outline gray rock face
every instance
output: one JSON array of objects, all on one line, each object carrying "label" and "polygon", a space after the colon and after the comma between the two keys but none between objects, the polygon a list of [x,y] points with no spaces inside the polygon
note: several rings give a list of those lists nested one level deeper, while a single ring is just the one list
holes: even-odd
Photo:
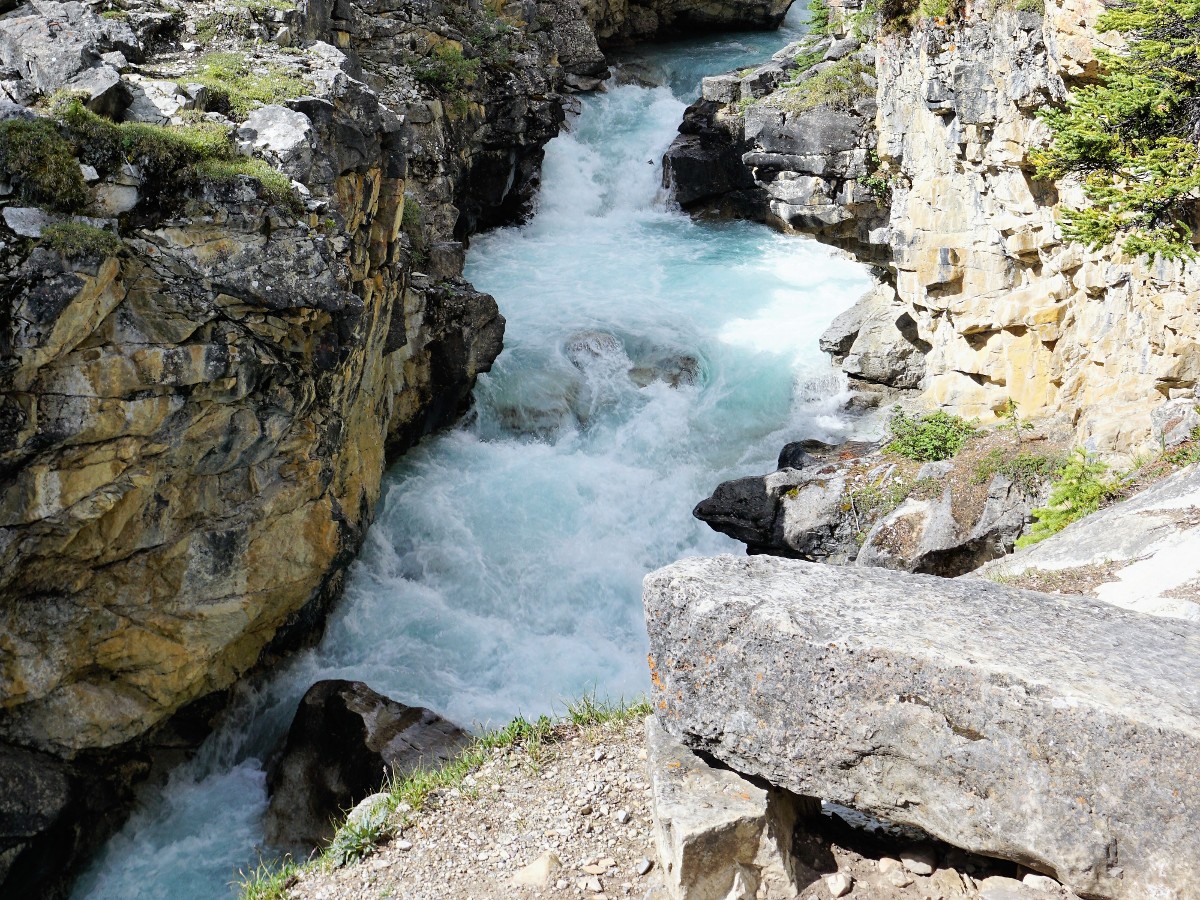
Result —
[{"label": "gray rock face", "polygon": [[380,789],[388,772],[404,775],[420,767],[431,768],[452,757],[470,741],[469,734],[426,708],[407,706],[380,695],[361,682],[319,681],[307,691],[293,720],[280,757],[268,773],[269,806],[266,817],[267,842],[276,847],[314,849],[333,836],[332,820],[340,813]]},{"label": "gray rock face", "polygon": [[1200,750],[1200,629],[1190,623],[1146,617],[1084,599],[1041,594],[982,583],[838,568],[760,557],[745,560],[724,557],[683,561],[647,576],[644,590],[655,708],[668,731],[738,770],[803,795],[818,796],[918,828],[965,849],[1018,862],[1054,876],[1082,895],[1109,898],[1188,897],[1200,881],[1200,780],[1194,764]]},{"label": "gray rock face", "polygon": [[102,18],[83,4],[76,2],[61,3],[50,0],[32,0],[0,20],[0,64],[16,71],[32,91],[42,94],[54,91],[88,68],[101,63],[102,54],[118,50],[130,59],[140,58],[141,45],[128,25],[119,20]]},{"label": "gray rock face", "polygon": [[1073,581],[1079,584],[1100,580],[1089,592],[1104,602],[1149,614],[1176,617],[1200,622],[1200,467],[1193,465],[1123,502],[1094,513],[1041,542],[979,568],[979,576],[1002,581],[1052,575],[1069,590]]}]

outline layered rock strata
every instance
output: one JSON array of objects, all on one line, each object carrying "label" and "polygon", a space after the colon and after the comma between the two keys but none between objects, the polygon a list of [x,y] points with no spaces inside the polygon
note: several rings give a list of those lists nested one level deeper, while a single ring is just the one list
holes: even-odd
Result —
[{"label": "layered rock strata", "polygon": [[[1071,89],[1098,75],[1095,47],[1109,40],[1093,29],[1105,5],[1099,0],[1046,0],[1042,13],[995,0],[970,0],[952,21],[916,15],[909,24],[886,23],[867,47],[858,48],[867,20],[858,0],[830,0],[832,35],[822,43],[794,47],[760,70],[705,81],[704,99],[691,109],[667,161],[684,206],[748,215],[773,221],[843,248],[879,268],[880,292],[869,302],[880,314],[860,316],[872,326],[837,335],[850,374],[895,385],[920,386],[926,402],[988,421],[1012,399],[1029,418],[1057,417],[1073,429],[1077,442],[1115,451],[1149,447],[1152,410],[1169,399],[1193,398],[1200,355],[1194,297],[1200,294],[1200,269],[1194,264],[1128,257],[1115,246],[1093,251],[1064,241],[1055,219],[1062,205],[1082,202],[1078,183],[1035,181],[1030,153],[1050,138],[1037,110],[1065,102]],[[911,363],[874,372],[860,361],[885,360],[899,346]],[[724,173],[712,181],[729,189],[715,192],[704,187],[714,169]],[[705,141],[704,165],[696,164],[697,134]],[[830,71],[846,77],[831,90]]]},{"label": "layered rock strata", "polygon": [[[745,559],[688,559],[647,576],[645,595],[655,710],[667,731],[740,772],[806,796],[817,796],[918,828],[961,848],[1014,861],[1053,876],[1082,896],[1112,898],[1189,897],[1200,880],[1197,812],[1200,808],[1200,783],[1190,762],[1200,750],[1200,697],[1190,676],[1200,662],[1200,632],[1193,623],[1139,615],[1087,599],[1034,593],[990,584],[833,567],[762,557]],[[1028,638],[1042,633],[1060,636],[1053,647]]]},{"label": "layered rock strata", "polygon": [[[503,5],[305,2],[294,9],[132,1],[108,18],[81,4],[33,0],[0,16],[0,120],[35,118],[26,106],[65,86],[93,114],[191,137],[186,151],[157,133],[92,129],[107,140],[105,153],[60,120],[54,126],[80,158],[81,200],[69,213],[47,208],[1,147],[0,208],[0,575],[0,755],[10,770],[58,772],[62,784],[18,799],[0,837],[0,881],[7,892],[53,894],[40,875],[60,877],[108,828],[82,826],[112,812],[150,763],[197,743],[234,680],[315,634],[372,517],[385,461],[460,414],[474,381],[499,352],[504,323],[493,300],[463,281],[464,242],[474,231],[520,218],[536,190],[543,146],[564,122],[568,88],[593,88],[608,72],[588,19],[573,0]],[[253,167],[221,159],[170,164],[153,152],[207,153],[195,126],[226,131]],[[727,3],[708,20],[677,14],[671,28],[782,15],[782,8]],[[614,34],[623,28],[623,7],[607,13]],[[86,236],[82,248],[54,242],[65,234]]]}]

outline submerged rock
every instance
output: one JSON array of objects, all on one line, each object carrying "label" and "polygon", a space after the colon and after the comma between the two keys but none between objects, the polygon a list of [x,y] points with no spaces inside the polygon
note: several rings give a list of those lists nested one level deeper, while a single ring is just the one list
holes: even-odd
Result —
[{"label": "submerged rock", "polygon": [[1200,697],[1193,678],[1200,665],[1200,628],[1191,623],[1139,615],[1088,599],[1033,593],[978,581],[951,580],[765,558],[685,559],[648,576],[644,589],[655,709],[666,730],[736,770],[806,796],[820,797],[915,827],[968,851],[1008,859],[1053,875],[1080,895],[1126,900],[1177,895],[1200,882],[1200,782],[1193,763],[1200,753]]},{"label": "submerged rock", "polygon": [[279,757],[268,772],[267,785],[270,799],[265,822],[267,843],[280,848],[303,848],[305,853],[326,843],[334,834],[333,820],[346,810],[378,790],[390,774],[403,775],[422,767],[431,768],[456,755],[470,740],[469,734],[426,708],[406,706],[377,693],[361,682],[331,680],[314,683],[302,698]]}]

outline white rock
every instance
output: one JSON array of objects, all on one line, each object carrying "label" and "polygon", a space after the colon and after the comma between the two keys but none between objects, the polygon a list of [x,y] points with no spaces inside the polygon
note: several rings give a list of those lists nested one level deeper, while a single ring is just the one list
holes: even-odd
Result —
[{"label": "white rock", "polygon": [[917,850],[901,853],[900,859],[903,866],[908,872],[919,875],[930,875],[936,867],[937,858],[927,851]]},{"label": "white rock", "polygon": [[847,874],[841,872],[825,876],[824,880],[827,888],[833,898],[839,898],[844,896],[851,891],[854,883],[853,878]]},{"label": "white rock", "polygon": [[1023,877],[1022,882],[1025,886],[1049,893],[1057,893],[1061,885],[1054,879],[1047,876],[1034,873],[1028,873]]},{"label": "white rock", "polygon": [[538,887],[544,887],[548,885],[552,876],[563,866],[560,859],[554,852],[546,852],[529,864],[520,869],[513,877],[514,884],[519,885]]}]

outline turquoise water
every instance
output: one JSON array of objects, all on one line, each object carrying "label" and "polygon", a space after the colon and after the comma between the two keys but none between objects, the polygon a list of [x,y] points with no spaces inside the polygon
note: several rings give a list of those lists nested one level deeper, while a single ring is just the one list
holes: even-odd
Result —
[{"label": "turquoise water", "polygon": [[461,426],[424,442],[388,473],[379,513],[322,643],[257,683],[243,685],[225,724],[138,811],[77,888],[77,897],[190,899],[226,896],[239,871],[258,860],[265,793],[261,761],[285,730],[303,690],[320,678],[355,678],[401,701],[429,706],[462,723],[479,725],[559,710],[563,701],[590,690],[612,697],[637,695],[647,687],[640,585],[646,572],[685,555],[740,551],[740,547],[694,520],[689,512],[721,479],[768,470],[783,443],[805,437],[839,440],[848,429],[838,412],[842,388],[816,344],[821,329],[869,286],[865,272],[817,245],[746,223],[698,224],[673,209],[659,187],[661,158],[702,76],[759,61],[790,38],[786,33],[697,40],[639,57],[637,70],[654,72],[664,87],[621,86],[588,98],[571,131],[549,144],[538,212],[528,225],[476,238],[469,255],[468,278],[495,295],[508,321],[504,353],[476,389],[474,413]]}]

